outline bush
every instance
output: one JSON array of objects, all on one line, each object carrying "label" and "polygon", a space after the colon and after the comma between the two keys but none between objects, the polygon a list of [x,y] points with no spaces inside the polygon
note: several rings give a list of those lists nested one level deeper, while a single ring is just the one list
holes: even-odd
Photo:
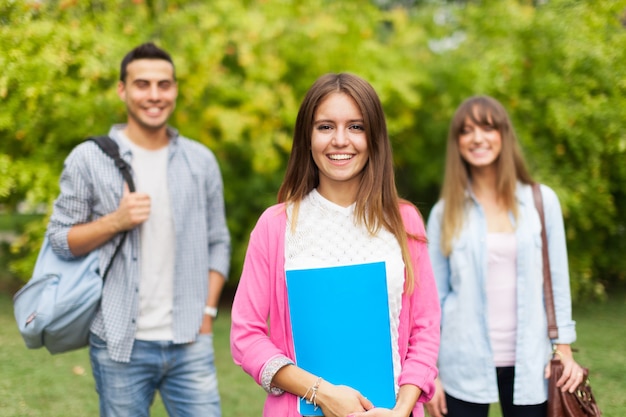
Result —
[{"label": "bush", "polygon": [[[4,71],[0,78],[0,137],[0,203],[12,213],[20,203],[32,209],[42,204],[49,208],[58,192],[58,178],[64,157],[83,137],[108,131],[110,125],[126,118],[115,91],[119,61],[130,48],[151,39],[173,53],[180,85],[178,107],[171,122],[184,134],[210,146],[219,158],[224,177],[228,219],[234,246],[231,286],[237,283],[250,231],[262,210],[274,202],[290,149],[292,128],[300,100],[312,82],[324,72],[350,71],[369,80],[382,97],[395,150],[398,182],[401,194],[418,204],[426,216],[437,198],[442,176],[446,130],[453,111],[462,100],[472,94],[489,94],[501,100],[511,114],[536,177],[554,188],[561,200],[566,221],[574,295],[580,298],[602,297],[605,287],[626,278],[624,223],[626,216],[626,140],[622,126],[625,119],[625,34],[622,22],[626,1],[599,0],[595,2],[552,0],[537,8],[526,1],[470,2],[420,2],[419,6],[379,9],[370,1],[337,2],[329,0],[298,2],[273,0],[261,2],[238,0],[148,2],[112,0],[86,2],[13,0],[0,4],[0,63]],[[13,247],[11,270],[23,279],[28,278],[42,237],[43,224],[33,225]]]}]

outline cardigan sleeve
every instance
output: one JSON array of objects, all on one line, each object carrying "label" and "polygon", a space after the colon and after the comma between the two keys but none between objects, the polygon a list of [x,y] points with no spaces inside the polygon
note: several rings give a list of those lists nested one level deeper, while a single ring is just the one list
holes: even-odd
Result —
[{"label": "cardigan sleeve", "polygon": [[427,247],[425,228],[421,217],[412,205],[405,205],[402,209],[403,218],[407,232],[420,237],[420,240],[410,239],[409,246],[416,283],[413,292],[405,295],[408,311],[400,318],[406,322],[400,326],[408,328],[408,344],[401,374],[399,380],[399,384],[413,384],[423,390],[418,402],[427,402],[434,393],[434,381],[437,375],[437,363],[440,335],[440,309],[436,287]]},{"label": "cardigan sleeve", "polygon": [[233,302],[230,342],[233,360],[260,385],[267,389],[263,371],[268,364],[280,362],[286,364],[292,362],[281,349],[270,339],[268,321],[271,306],[273,282],[276,278],[277,273],[276,256],[272,253],[276,251],[275,227],[276,217],[275,210],[269,208],[260,218],[250,235],[250,239],[244,262],[242,273]]}]

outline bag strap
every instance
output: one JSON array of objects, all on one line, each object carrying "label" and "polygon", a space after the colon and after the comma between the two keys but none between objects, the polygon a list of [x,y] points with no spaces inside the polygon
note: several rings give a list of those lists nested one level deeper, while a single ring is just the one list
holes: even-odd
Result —
[{"label": "bag strap", "polygon": [[94,141],[100,148],[103,152],[113,159],[129,187],[129,192],[135,192],[135,187],[134,182],[132,177],[130,165],[120,156],[118,144],[108,136],[94,136],[87,139]]},{"label": "bag strap", "polygon": [[549,258],[547,238],[543,201],[539,183],[533,183],[532,186],[534,200],[541,222],[542,253],[543,263],[543,277],[544,295],[548,324],[548,334],[551,339],[558,339],[558,328],[556,322],[553,291],[551,279],[550,263]]},{"label": "bag strap", "polygon": [[[130,165],[120,156],[118,144],[108,136],[94,136],[87,139],[95,142],[106,155],[113,159],[128,186],[130,192],[135,192],[135,187],[134,182],[132,177]],[[102,276],[102,280],[104,281],[112,265],[113,261],[121,249],[128,233],[126,230],[122,236]]]}]

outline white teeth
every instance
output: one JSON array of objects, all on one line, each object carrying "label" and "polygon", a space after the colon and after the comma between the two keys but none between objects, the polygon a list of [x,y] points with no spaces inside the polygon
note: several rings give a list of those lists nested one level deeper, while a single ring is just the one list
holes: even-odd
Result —
[{"label": "white teeth", "polygon": [[334,160],[347,160],[352,158],[352,155],[348,154],[336,154],[332,155],[328,155],[329,159]]}]

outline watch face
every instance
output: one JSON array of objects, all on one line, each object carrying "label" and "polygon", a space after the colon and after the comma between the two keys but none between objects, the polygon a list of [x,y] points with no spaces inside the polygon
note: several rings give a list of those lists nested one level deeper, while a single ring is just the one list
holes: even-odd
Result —
[{"label": "watch face", "polygon": [[214,318],[216,317],[218,312],[217,308],[213,307],[205,306],[204,310],[204,314],[207,315],[208,315]]}]

